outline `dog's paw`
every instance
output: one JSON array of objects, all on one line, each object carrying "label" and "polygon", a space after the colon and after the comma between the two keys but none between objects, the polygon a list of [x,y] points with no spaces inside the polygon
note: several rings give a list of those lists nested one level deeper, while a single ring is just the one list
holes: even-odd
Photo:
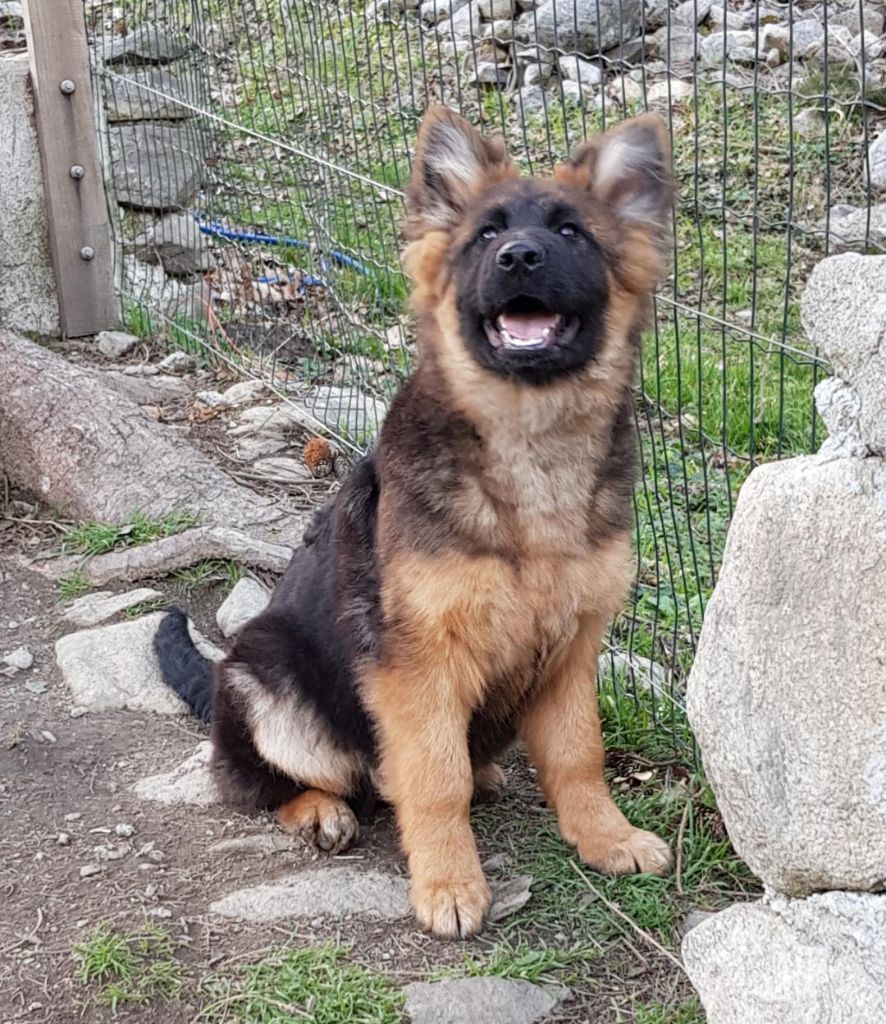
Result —
[{"label": "dog's paw", "polygon": [[318,790],[308,790],[282,806],[277,812],[278,820],[285,831],[300,838],[324,851],[335,854],[345,851],[352,846],[359,836],[359,824],[353,811],[340,797]]},{"label": "dog's paw", "polygon": [[493,763],[477,768],[474,773],[474,779],[473,802],[478,803],[486,803],[498,801],[504,794],[506,789],[506,780],[505,773],[499,765]]},{"label": "dog's paw", "polygon": [[578,849],[581,858],[591,867],[603,874],[618,875],[641,873],[667,875],[673,868],[673,858],[670,848],[663,840],[651,832],[630,827],[614,834],[598,833],[579,842]]},{"label": "dog's paw", "polygon": [[469,938],[480,931],[491,902],[491,892],[482,872],[478,877],[467,879],[430,879],[426,881],[413,880],[411,892],[412,902],[419,924],[437,938],[446,939]]}]

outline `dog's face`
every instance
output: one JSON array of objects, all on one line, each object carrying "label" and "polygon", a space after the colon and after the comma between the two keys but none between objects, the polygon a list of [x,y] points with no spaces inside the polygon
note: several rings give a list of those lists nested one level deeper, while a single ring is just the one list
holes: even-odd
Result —
[{"label": "dog's face", "polygon": [[639,117],[586,144],[552,179],[520,179],[500,140],[485,139],[453,112],[438,106],[429,112],[422,127],[408,198],[408,229],[413,240],[406,261],[416,283],[416,304],[449,326],[456,322],[460,340],[477,364],[497,375],[541,385],[579,371],[598,356],[606,342],[614,302],[646,297],[661,274],[672,196],[666,135],[658,117]]}]

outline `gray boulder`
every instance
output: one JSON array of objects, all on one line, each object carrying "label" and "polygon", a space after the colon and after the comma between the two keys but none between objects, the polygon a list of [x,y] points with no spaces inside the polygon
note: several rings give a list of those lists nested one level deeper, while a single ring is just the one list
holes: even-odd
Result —
[{"label": "gray boulder", "polygon": [[751,869],[773,888],[796,897],[828,889],[881,890],[886,876],[886,705],[883,698],[886,633],[886,463],[876,458],[826,460],[808,457],[757,467],[742,488],[728,537],[719,583],[709,605],[688,687],[688,711],[730,838]]},{"label": "gray boulder", "polygon": [[804,328],[811,342],[824,352],[838,377],[852,385],[860,398],[859,428],[864,441],[872,452],[886,456],[886,346],[882,343],[886,328],[886,256],[862,256],[848,253],[823,260],[813,270],[801,300],[801,314]]},{"label": "gray boulder", "polygon": [[886,896],[832,892],[797,901],[773,897],[756,903],[733,906],[694,927],[683,940],[682,950],[685,967],[701,998],[709,1024],[883,1024],[886,999]]},{"label": "gray boulder", "polygon": [[113,180],[118,203],[142,209],[171,210],[185,208],[196,195],[204,179],[203,142],[201,134],[190,126],[182,126],[141,123],[140,124],[112,126],[109,132]]},{"label": "gray boulder", "polygon": [[547,0],[530,15],[534,20],[529,23],[539,44],[548,47],[556,47],[563,51],[576,51],[590,55],[617,47],[620,42],[627,42],[642,33],[643,0],[570,0],[566,4],[559,0]]}]

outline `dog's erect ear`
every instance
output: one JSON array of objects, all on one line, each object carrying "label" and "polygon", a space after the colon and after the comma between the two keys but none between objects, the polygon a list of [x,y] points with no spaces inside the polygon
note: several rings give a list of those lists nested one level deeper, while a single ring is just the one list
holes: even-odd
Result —
[{"label": "dog's erect ear", "polygon": [[588,189],[617,216],[630,225],[646,229],[657,239],[665,242],[669,236],[674,195],[668,135],[663,121],[656,114],[645,114],[626,121],[583,145],[569,163],[558,169],[557,177]]},{"label": "dog's erect ear", "polygon": [[484,188],[498,180],[516,176],[517,170],[507,153],[503,140],[485,138],[463,118],[445,106],[436,105],[429,108],[421,125],[407,196],[408,228],[413,237],[427,230],[439,229],[447,230],[459,222],[472,199]]}]

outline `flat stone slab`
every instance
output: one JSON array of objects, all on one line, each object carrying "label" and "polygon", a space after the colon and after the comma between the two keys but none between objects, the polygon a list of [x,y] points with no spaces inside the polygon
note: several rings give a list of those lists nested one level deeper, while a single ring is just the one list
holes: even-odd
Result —
[{"label": "flat stone slab", "polygon": [[200,743],[195,753],[170,772],[157,774],[140,780],[130,788],[140,798],[168,805],[186,805],[207,806],[220,801],[210,769],[212,745],[208,740]]},{"label": "flat stone slab", "polygon": [[266,608],[270,599],[270,594],[266,587],[254,579],[248,577],[238,581],[217,611],[216,619],[219,629],[225,637],[233,637],[249,622]]},{"label": "flat stone slab", "polygon": [[201,133],[194,126],[139,123],[128,125],[112,125],[109,130],[111,157],[115,194],[118,204],[144,209],[173,210],[186,208],[197,193],[204,179],[203,153],[204,145]]},{"label": "flat stone slab", "polygon": [[96,626],[117,614],[144,602],[160,599],[164,595],[159,591],[149,588],[139,588],[122,594],[115,594],[109,591],[99,591],[87,594],[71,602],[64,611],[62,618],[76,626],[85,627]]},{"label": "flat stone slab", "polygon": [[480,977],[408,984],[405,988],[407,1014],[412,1024],[533,1024],[544,1021],[557,1005],[569,996],[569,990],[561,987],[540,987],[524,981],[503,979],[496,977]]},{"label": "flat stone slab", "polygon": [[799,900],[771,897],[758,902],[732,906],[694,927],[683,940],[682,951],[685,967],[702,1000],[709,1024],[883,1024],[886,998],[886,895],[830,892]]},{"label": "flat stone slab", "polygon": [[[130,621],[77,632],[60,638],[55,646],[57,662],[76,705],[93,710],[128,710],[149,711],[172,715],[189,713],[187,707],[164,683],[152,648],[153,638],[165,612],[161,611]],[[190,626],[191,634],[200,651],[213,660],[219,660],[224,654]]]},{"label": "flat stone slab", "polygon": [[289,876],[272,883],[268,883],[236,891],[212,903],[209,911],[219,916],[251,922],[267,922],[290,918],[341,918],[360,916],[384,920],[395,920],[408,917],[411,912],[408,896],[408,884],[406,878],[384,874],[375,870],[346,867],[330,867]]}]

